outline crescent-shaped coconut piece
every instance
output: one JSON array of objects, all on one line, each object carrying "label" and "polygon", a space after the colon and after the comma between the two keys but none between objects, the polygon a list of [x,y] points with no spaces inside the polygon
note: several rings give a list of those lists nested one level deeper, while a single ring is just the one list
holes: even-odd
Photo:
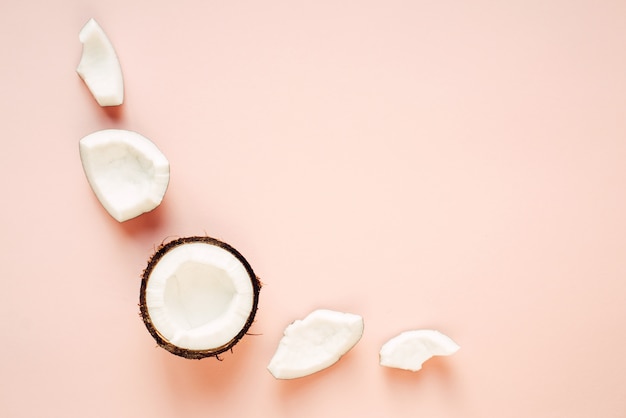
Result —
[{"label": "crescent-shaped coconut piece", "polygon": [[112,44],[101,27],[94,19],[90,19],[79,32],[79,39],[83,46],[81,59],[76,70],[100,106],[117,106],[122,104],[124,99],[124,86],[121,68],[117,55]]},{"label": "crescent-shaped coconut piece", "polygon": [[98,199],[109,214],[119,222],[123,222],[155,209],[161,203],[169,183],[169,162],[152,141],[136,132],[116,129],[108,129],[95,132],[82,138],[79,143],[80,158],[88,181]]},{"label": "crescent-shaped coconut piece", "polygon": [[382,347],[380,351],[380,364],[387,367],[396,368],[412,371],[417,371],[421,369],[424,362],[434,356],[445,356],[453,354],[461,348],[450,338],[439,331],[426,329],[424,330],[414,330],[404,332],[386,342]]},{"label": "crescent-shaped coconut piece", "polygon": [[363,318],[359,315],[334,311],[325,309],[320,309],[314,311],[301,320],[297,320],[287,327],[275,353],[268,366],[269,371],[276,379],[292,379],[306,376],[327,368],[334,364],[358,342],[362,336],[364,327]]}]

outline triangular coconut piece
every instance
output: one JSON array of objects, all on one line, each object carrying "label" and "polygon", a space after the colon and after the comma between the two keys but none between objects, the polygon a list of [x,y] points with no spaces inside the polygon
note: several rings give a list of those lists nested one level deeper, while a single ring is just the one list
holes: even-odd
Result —
[{"label": "triangular coconut piece", "polygon": [[415,330],[404,332],[385,343],[380,350],[380,364],[387,367],[396,368],[412,371],[417,371],[421,369],[424,362],[434,356],[445,356],[450,355],[458,351],[460,347],[452,339],[438,331],[434,330]]},{"label": "triangular coconut piece", "polygon": [[362,336],[364,326],[363,319],[360,315],[321,309],[312,312],[302,320],[297,320],[287,327],[275,353],[268,366],[268,370],[276,379],[292,379],[306,376],[322,370],[334,364],[358,342]]},{"label": "triangular coconut piece", "polygon": [[98,199],[110,215],[118,221],[122,222],[153,210],[161,203],[169,182],[169,162],[153,142],[138,133],[126,130],[108,129],[89,134],[80,140],[79,147],[81,160],[87,179]]},{"label": "triangular coconut piece", "polygon": [[79,33],[79,39],[83,46],[81,59],[76,70],[85,83],[100,106],[113,106],[122,105],[124,98],[124,86],[121,68],[117,55],[111,43],[103,30],[94,19],[90,19]]}]

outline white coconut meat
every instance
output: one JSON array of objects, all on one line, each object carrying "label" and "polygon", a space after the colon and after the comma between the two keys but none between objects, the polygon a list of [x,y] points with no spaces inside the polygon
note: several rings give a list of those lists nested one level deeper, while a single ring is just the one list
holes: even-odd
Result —
[{"label": "white coconut meat", "polygon": [[268,366],[268,370],[276,379],[292,379],[306,376],[322,370],[334,364],[358,342],[362,336],[364,326],[363,319],[360,315],[321,309],[312,312],[302,320],[297,320],[287,327],[275,353]]},{"label": "white coconut meat", "polygon": [[81,58],[76,70],[100,106],[117,106],[122,104],[124,99],[124,86],[121,68],[117,55],[112,44],[101,27],[94,19],[90,19],[79,33],[79,39],[83,46]]},{"label": "white coconut meat", "polygon": [[380,350],[380,364],[387,367],[396,368],[412,371],[417,371],[421,369],[424,362],[434,356],[445,356],[453,354],[458,351],[460,347],[452,339],[440,332],[435,330],[415,330],[404,332],[385,343]]},{"label": "white coconut meat", "polygon": [[81,161],[88,181],[95,194],[108,213],[120,223],[154,209],[161,203],[169,183],[169,162],[152,141],[136,132],[124,130],[109,129],[95,132],[86,136],[80,140],[79,147]]},{"label": "white coconut meat", "polygon": [[249,327],[256,311],[259,284],[251,269],[243,257],[230,247],[216,240],[204,237],[195,237],[179,240],[166,246],[155,255],[156,262],[151,262],[142,284],[141,310],[144,321],[161,346],[176,354],[190,358],[199,358],[216,355],[234,345]]}]

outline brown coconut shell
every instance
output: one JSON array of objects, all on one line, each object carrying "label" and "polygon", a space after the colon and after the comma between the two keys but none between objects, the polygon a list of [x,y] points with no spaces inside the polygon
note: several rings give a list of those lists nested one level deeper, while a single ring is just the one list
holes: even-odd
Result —
[{"label": "brown coconut shell", "polygon": [[[255,274],[252,268],[245,258],[234,248],[226,243],[214,238],[202,236],[187,237],[179,238],[161,245],[149,260],[146,268],[143,272],[140,291],[140,314],[146,327],[159,346],[173,354],[189,359],[200,359],[208,357],[215,357],[219,359],[219,354],[232,349],[246,334],[253,322],[258,308],[259,293],[262,285],[259,279]],[[242,263],[246,270],[250,279],[253,289],[253,305],[249,316],[246,322],[237,335],[227,343],[221,346],[203,350],[192,350],[179,347],[173,344],[160,334],[152,322],[146,304],[146,288],[152,272],[154,268],[165,254],[174,248],[188,243],[204,243],[219,247],[229,252]]]}]

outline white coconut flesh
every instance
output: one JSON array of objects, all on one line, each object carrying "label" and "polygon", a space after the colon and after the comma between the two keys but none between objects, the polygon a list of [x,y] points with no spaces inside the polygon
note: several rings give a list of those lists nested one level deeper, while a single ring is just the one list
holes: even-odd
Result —
[{"label": "white coconut flesh", "polygon": [[169,162],[152,141],[136,132],[122,130],[110,129],[95,132],[81,139],[79,145],[80,156],[87,179],[97,198],[110,215],[118,221],[122,222],[153,210],[161,203],[169,183]]},{"label": "white coconut flesh", "polygon": [[287,327],[275,353],[268,366],[268,370],[276,379],[292,379],[306,376],[322,370],[334,364],[358,342],[362,336],[364,326],[363,319],[360,315],[321,309],[312,312],[302,320],[297,320]]},{"label": "white coconut flesh", "polygon": [[124,86],[121,68],[117,55],[112,44],[100,26],[94,19],[90,19],[79,33],[79,39],[83,46],[81,58],[76,70],[100,106],[113,106],[122,105],[124,98]]},{"label": "white coconut flesh", "polygon": [[460,347],[450,338],[441,332],[434,330],[414,330],[404,332],[386,342],[382,347],[380,351],[380,364],[387,367],[396,368],[412,371],[417,371],[421,369],[424,362],[434,356],[445,356],[453,354],[458,351]]},{"label": "white coconut flesh", "polygon": [[202,242],[193,242],[177,246],[166,252],[153,267],[145,285],[145,309],[156,332],[167,342],[181,349],[203,351],[216,349],[227,345],[238,336],[246,325],[255,307],[255,293],[249,272],[239,259],[230,252],[218,246]]}]

